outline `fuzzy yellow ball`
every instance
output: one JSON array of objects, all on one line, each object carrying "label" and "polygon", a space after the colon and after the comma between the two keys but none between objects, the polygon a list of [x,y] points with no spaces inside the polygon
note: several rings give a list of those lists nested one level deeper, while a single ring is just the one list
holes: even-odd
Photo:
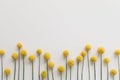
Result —
[{"label": "fuzzy yellow ball", "polygon": [[114,54],[118,56],[119,54],[120,56],[120,49],[116,49],[118,50],[115,50]]},{"label": "fuzzy yellow ball", "polygon": [[36,52],[39,56],[40,55],[42,54],[42,49],[37,49]]},{"label": "fuzzy yellow ball", "polygon": [[29,61],[33,62],[35,60],[35,56],[36,55],[32,54],[31,55],[30,54],[28,58],[29,60]]},{"label": "fuzzy yellow ball", "polygon": [[41,72],[41,74],[42,78],[46,78],[47,76],[47,70],[46,72],[45,70]]},{"label": "fuzzy yellow ball", "polygon": [[83,59],[84,58],[80,55],[76,57],[76,61],[79,62],[81,62]]},{"label": "fuzzy yellow ball", "polygon": [[85,57],[87,55],[86,51],[83,50],[81,53],[81,56]]},{"label": "fuzzy yellow ball", "polygon": [[17,48],[20,49],[24,46],[23,45],[22,42],[18,42],[17,44]]},{"label": "fuzzy yellow ball", "polygon": [[4,69],[4,73],[6,76],[10,75],[11,71],[10,68],[6,68]]},{"label": "fuzzy yellow ball", "polygon": [[0,49],[0,56],[3,56],[5,54],[5,50],[4,49]]},{"label": "fuzzy yellow ball", "polygon": [[61,65],[59,66],[58,67],[58,71],[62,73],[63,72],[65,71],[65,67]]},{"label": "fuzzy yellow ball", "polygon": [[27,50],[26,49],[22,49],[20,52],[21,56],[24,56],[22,57],[27,56]]},{"label": "fuzzy yellow ball", "polygon": [[92,47],[91,46],[90,44],[86,44],[85,46],[85,50],[88,51],[90,51]]},{"label": "fuzzy yellow ball", "polygon": [[97,61],[97,57],[95,56],[91,56],[90,61],[92,62],[96,62]]},{"label": "fuzzy yellow ball", "polygon": [[49,60],[51,57],[50,53],[49,52],[45,52],[44,54],[44,58],[45,60]]},{"label": "fuzzy yellow ball", "polygon": [[48,63],[48,67],[51,68],[53,68],[55,64],[53,63],[55,62],[51,61]]},{"label": "fuzzy yellow ball", "polygon": [[107,58],[104,58],[104,63],[108,64],[110,62],[110,58],[109,57],[105,57]]},{"label": "fuzzy yellow ball", "polygon": [[64,50],[63,52],[63,56],[66,57],[69,55],[69,51],[68,50]]},{"label": "fuzzy yellow ball", "polygon": [[111,75],[114,76],[117,74],[117,70],[115,69],[111,69],[110,72]]},{"label": "fuzzy yellow ball", "polygon": [[13,55],[11,56],[13,60],[17,60],[18,58],[18,54],[19,53],[15,52],[11,54]]},{"label": "fuzzy yellow ball", "polygon": [[105,50],[105,48],[103,47],[99,47],[97,50],[98,54],[100,54],[100,55],[104,54]]},{"label": "fuzzy yellow ball", "polygon": [[74,60],[73,59],[69,59],[68,62],[68,66],[71,67],[74,65]]}]

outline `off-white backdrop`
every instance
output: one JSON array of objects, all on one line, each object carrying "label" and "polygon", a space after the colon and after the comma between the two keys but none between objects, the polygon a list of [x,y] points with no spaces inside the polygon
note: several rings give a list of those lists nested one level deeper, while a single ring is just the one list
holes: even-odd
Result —
[{"label": "off-white backdrop", "polygon": [[[52,56],[51,61],[52,59],[55,63],[55,67],[56,66],[54,70],[55,74],[55,80],[60,80],[60,77],[57,71],[56,67],[61,64],[65,65],[64,60],[64,59],[62,55],[62,50],[66,49],[70,50],[70,54],[69,58],[71,58],[75,59],[76,56],[79,55],[80,51],[83,50],[85,44],[89,43],[92,45],[92,49],[90,53],[90,55],[97,55],[96,51],[97,47],[102,46],[103,46],[107,49],[103,57],[108,56],[112,59],[110,64],[110,68],[117,68],[117,61],[113,53],[115,49],[119,49],[120,47],[120,0],[0,0],[0,48],[2,48],[6,50],[6,54],[4,57],[4,67],[9,67],[13,70],[13,62],[11,58],[11,53],[18,50],[16,48],[16,44],[18,41],[22,41],[24,45],[24,49],[25,47],[28,51],[30,53],[35,53],[36,48],[42,48],[43,52],[48,51],[50,52]],[[25,80],[31,80],[31,67],[26,56],[26,69]],[[73,68],[72,79],[76,80],[76,64]],[[85,62],[84,76],[84,80],[88,80],[87,75],[87,66]],[[35,65],[35,80],[38,80],[37,75],[37,65],[38,63],[36,58]],[[105,71],[106,67],[107,66],[103,65],[103,80],[106,80],[106,73]],[[99,61],[98,59],[97,66],[97,80],[100,80],[99,73]],[[42,63],[41,70],[45,70],[45,64],[43,58],[42,59]],[[93,65],[90,66],[91,70],[91,80],[93,80]],[[13,80],[13,71],[10,76],[10,80]],[[119,79],[118,78],[118,74],[115,78],[115,80]],[[65,80],[65,78],[62,79]],[[22,75],[21,78],[22,80]]]}]

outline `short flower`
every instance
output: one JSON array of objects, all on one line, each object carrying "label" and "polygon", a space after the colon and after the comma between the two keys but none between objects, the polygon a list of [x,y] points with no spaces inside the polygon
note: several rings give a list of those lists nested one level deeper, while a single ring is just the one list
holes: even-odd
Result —
[{"label": "short flower", "polygon": [[68,66],[71,67],[74,65],[74,61],[75,60],[71,59],[69,60],[68,61]]},{"label": "short flower", "polygon": [[58,71],[62,73],[63,72],[65,71],[65,67],[61,65],[59,66],[58,67]]},{"label": "short flower", "polygon": [[90,46],[92,45],[88,44],[85,46],[85,50],[88,51],[90,51],[92,47]]},{"label": "short flower", "polygon": [[36,52],[38,55],[42,54],[42,49],[37,49]]},{"label": "short flower", "polygon": [[35,56],[36,55],[33,54],[29,55],[28,59],[30,60],[28,61],[32,61],[31,62],[35,60]]},{"label": "short flower", "polygon": [[109,57],[105,57],[107,58],[104,58],[104,63],[108,64],[110,62],[110,58]]},{"label": "short flower", "polygon": [[47,76],[47,70],[46,72],[45,70],[41,72],[41,74],[42,78],[46,78]]},{"label": "short flower", "polygon": [[0,49],[0,56],[3,56],[5,53],[4,49]]},{"label": "short flower", "polygon": [[83,59],[84,58],[80,55],[76,57],[77,62],[81,62]]},{"label": "short flower", "polygon": [[118,56],[119,54],[120,56],[120,49],[116,49],[118,50],[115,50],[114,54]]},{"label": "short flower", "polygon": [[87,52],[83,50],[81,53],[81,56],[85,57],[87,53],[85,53]]},{"label": "short flower", "polygon": [[53,63],[55,62],[51,61],[48,63],[48,67],[51,68],[53,68],[55,64]]},{"label": "short flower", "polygon": [[63,52],[63,56],[66,57],[69,55],[69,51],[68,50],[64,50]]},{"label": "short flower", "polygon": [[44,54],[44,58],[45,60],[49,60],[51,57],[50,53],[49,52],[45,52]]},{"label": "short flower", "polygon": [[13,60],[17,60],[18,58],[18,53],[16,52],[14,52],[11,57],[12,57]]},{"label": "short flower", "polygon": [[105,48],[103,47],[99,47],[97,50],[98,54],[100,54],[100,55],[104,54],[105,50]]},{"label": "short flower", "polygon": [[90,59],[91,62],[96,62],[97,61],[97,57],[96,56],[92,56]]},{"label": "short flower", "polygon": [[22,48],[23,45],[22,42],[18,42],[17,45],[18,50],[19,49]]},{"label": "short flower", "polygon": [[111,75],[114,76],[117,74],[117,70],[115,69],[111,69],[110,72]]},{"label": "short flower", "polygon": [[10,68],[6,68],[5,70],[4,68],[4,72],[6,76],[10,75],[11,71]]},{"label": "short flower", "polygon": [[27,50],[23,49],[20,51],[21,56],[23,56],[23,57],[27,55]]}]

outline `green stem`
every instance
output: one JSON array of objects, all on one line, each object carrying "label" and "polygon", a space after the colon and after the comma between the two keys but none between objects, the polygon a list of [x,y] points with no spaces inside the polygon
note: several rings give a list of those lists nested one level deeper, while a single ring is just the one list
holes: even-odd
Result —
[{"label": "green stem", "polygon": [[113,80],[114,80],[114,76],[113,75]]},{"label": "green stem", "polygon": [[67,80],[67,56],[66,58],[66,80]]},{"label": "green stem", "polygon": [[3,57],[1,55],[1,80],[3,80]]},{"label": "green stem", "polygon": [[119,59],[119,55],[118,58],[118,68],[119,80],[120,80],[120,70]]},{"label": "green stem", "polygon": [[24,80],[25,72],[25,65],[24,56],[23,58],[23,80]]},{"label": "green stem", "polygon": [[96,67],[94,62],[94,80],[96,80]]},{"label": "green stem", "polygon": [[15,59],[14,66],[14,80],[15,80],[16,76],[16,61]]},{"label": "green stem", "polygon": [[54,73],[52,68],[52,79],[54,80]]},{"label": "green stem", "polygon": [[83,75],[84,63],[84,59],[83,57],[82,69],[81,76],[81,80],[83,80]]},{"label": "green stem", "polygon": [[61,73],[61,80],[62,80],[62,71]]},{"label": "green stem", "polygon": [[34,69],[33,60],[32,63],[32,80],[34,80]]},{"label": "green stem", "polygon": [[38,70],[38,74],[39,80],[41,79],[40,72],[41,72],[40,69],[40,55],[39,57],[39,61]]},{"label": "green stem", "polygon": [[101,54],[100,61],[100,72],[101,80],[102,80],[102,56]]},{"label": "green stem", "polygon": [[87,56],[88,68],[88,72],[89,78],[88,76],[89,80],[90,80],[90,67],[89,58],[89,54],[87,50]]},{"label": "green stem", "polygon": [[107,63],[107,80],[109,80],[109,67]]},{"label": "green stem", "polygon": [[48,69],[49,71],[48,66],[48,59],[47,61],[47,79],[49,80],[49,72]]},{"label": "green stem", "polygon": [[20,80],[20,49],[18,49],[18,57],[19,55],[18,64],[18,80]]},{"label": "green stem", "polygon": [[70,80],[71,80],[71,79],[72,75],[71,77],[72,70],[70,66]]},{"label": "green stem", "polygon": [[77,80],[79,79],[79,62],[77,62]]},{"label": "green stem", "polygon": [[6,80],[8,80],[8,76],[6,74]]},{"label": "green stem", "polygon": [[44,78],[41,79],[44,80]]}]

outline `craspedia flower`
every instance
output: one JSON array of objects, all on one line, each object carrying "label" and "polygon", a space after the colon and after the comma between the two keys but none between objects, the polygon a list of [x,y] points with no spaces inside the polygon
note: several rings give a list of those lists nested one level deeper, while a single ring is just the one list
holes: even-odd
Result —
[{"label": "craspedia flower", "polygon": [[111,75],[114,76],[117,74],[117,70],[115,69],[111,69],[110,72]]},{"label": "craspedia flower", "polygon": [[85,53],[87,52],[83,50],[81,53],[81,56],[85,57],[87,53]]},{"label": "craspedia flower", "polygon": [[18,50],[19,49],[22,48],[23,45],[22,42],[18,42],[17,45]]},{"label": "craspedia flower", "polygon": [[55,64],[53,63],[55,62],[51,61],[48,63],[48,67],[51,68],[53,68]]},{"label": "craspedia flower", "polygon": [[75,60],[71,59],[69,60],[68,61],[68,66],[71,67],[74,65],[74,61]]},{"label": "craspedia flower", "polygon": [[4,72],[6,76],[10,75],[11,71],[10,68],[6,68],[5,67]]},{"label": "craspedia flower", "polygon": [[49,52],[45,52],[44,54],[44,58],[45,60],[49,60],[51,57],[50,53]]},{"label": "craspedia flower", "polygon": [[68,50],[64,50],[63,52],[63,56],[66,57],[69,55],[69,51]]},{"label": "craspedia flower", "polygon": [[76,61],[79,62],[81,62],[83,59],[84,58],[80,55],[76,57]]},{"label": "craspedia flower", "polygon": [[118,56],[119,54],[120,56],[120,49],[116,49],[118,50],[115,50],[114,54]]},{"label": "craspedia flower", "polygon": [[96,56],[92,56],[90,59],[91,62],[96,62],[97,61],[97,57]]},{"label": "craspedia flower", "polygon": [[85,46],[85,50],[88,51],[90,51],[92,47],[91,46],[90,44],[86,44]]},{"label": "craspedia flower", "polygon": [[13,60],[17,60],[18,58],[18,53],[16,52],[14,52],[11,57],[12,57]]},{"label": "craspedia flower", "polygon": [[62,73],[63,72],[65,71],[65,67],[61,65],[59,66],[58,67],[58,71]]},{"label": "craspedia flower", "polygon": [[41,72],[41,74],[42,78],[46,78],[47,76],[47,70],[46,72],[45,70]]},{"label": "craspedia flower", "polygon": [[20,51],[21,56],[23,56],[23,57],[27,55],[27,50],[23,49]]},{"label": "craspedia flower", "polygon": [[99,47],[97,50],[98,54],[100,54],[100,55],[104,54],[105,50],[105,48],[103,47]]},{"label": "craspedia flower", "polygon": [[35,60],[35,56],[36,55],[33,54],[29,55],[28,59],[30,60],[28,61],[32,61],[31,62]]},{"label": "craspedia flower", "polygon": [[36,52],[38,55],[42,54],[42,49],[37,49]]},{"label": "craspedia flower", "polygon": [[5,54],[5,50],[4,49],[0,49],[0,55],[3,56]]},{"label": "craspedia flower", "polygon": [[105,57],[107,58],[104,58],[104,63],[108,64],[110,62],[110,58],[109,57]]}]

